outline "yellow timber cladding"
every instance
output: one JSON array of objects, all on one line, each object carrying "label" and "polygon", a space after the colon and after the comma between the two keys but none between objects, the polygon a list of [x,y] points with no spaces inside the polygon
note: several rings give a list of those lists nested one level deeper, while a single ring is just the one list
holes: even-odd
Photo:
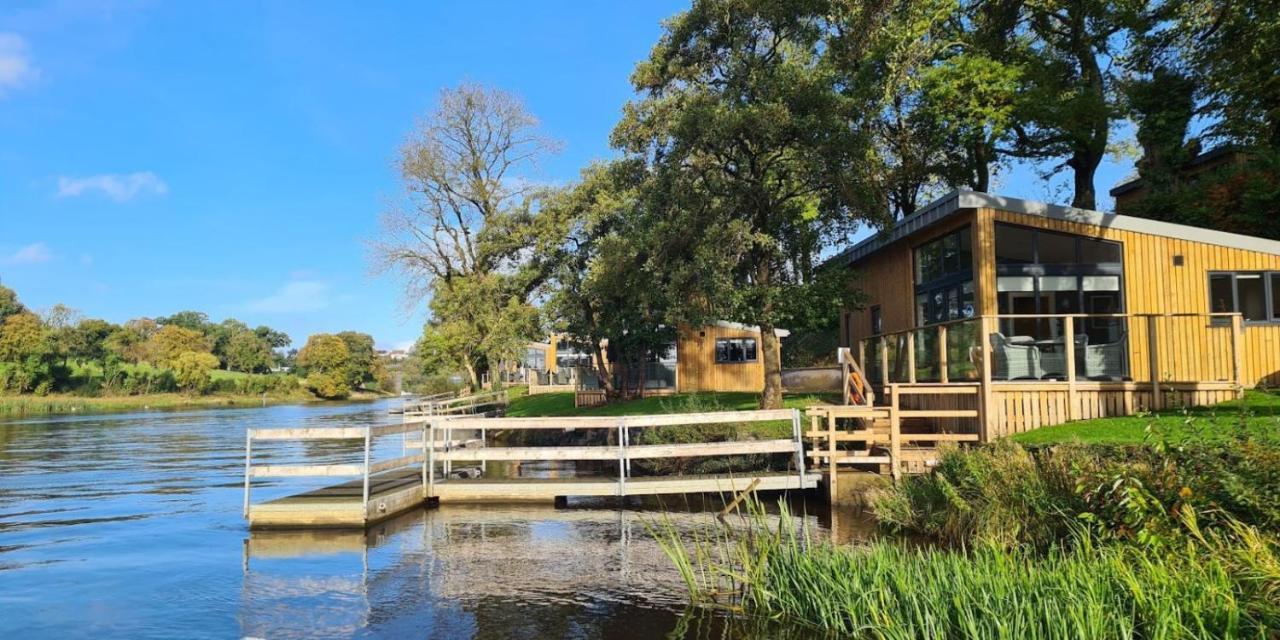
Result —
[{"label": "yellow timber cladding", "polygon": [[[745,392],[760,392],[764,389],[763,348],[760,331],[753,327],[727,326],[719,324],[711,324],[699,328],[681,327],[677,339],[677,385],[680,392],[738,391]],[[755,340],[756,350],[754,359],[738,362],[718,362],[716,356],[716,344],[718,340]]]},{"label": "yellow timber cladding", "polygon": [[[841,314],[841,343],[861,355],[874,383],[891,379],[889,372],[874,372],[881,357],[885,363],[906,351],[905,340],[896,345],[873,337],[872,309],[879,317],[881,337],[905,331],[913,342],[910,380],[913,384],[924,330],[918,321],[913,250],[964,227],[970,228],[974,323],[983,327],[976,335],[995,335],[999,326],[995,242],[996,224],[1012,225],[1120,243],[1123,268],[1124,349],[1127,353],[1124,377],[1090,379],[1073,371],[1071,377],[982,380],[982,354],[998,361],[999,354],[976,338],[966,357],[975,364],[957,373],[954,360],[966,356],[951,350],[953,382],[984,382],[985,435],[997,436],[1073,419],[1129,414],[1156,406],[1211,403],[1233,397],[1235,388],[1280,384],[1280,323],[1245,322],[1239,317],[1211,316],[1209,274],[1280,271],[1280,243],[1182,226],[1041,205],[1050,215],[1026,202],[963,192],[951,211],[884,240],[852,261],[866,297],[866,307]],[[1280,287],[1266,300],[1280,316]],[[1016,206],[994,206],[1007,200]],[[1076,316],[1075,323],[1090,321]]]}]

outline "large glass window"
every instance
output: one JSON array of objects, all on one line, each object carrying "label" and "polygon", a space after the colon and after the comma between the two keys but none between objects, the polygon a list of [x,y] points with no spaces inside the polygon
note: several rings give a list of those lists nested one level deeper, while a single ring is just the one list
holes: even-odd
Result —
[{"label": "large glass window", "polygon": [[915,248],[915,310],[916,327],[974,316],[972,277],[972,258],[971,231],[969,227],[965,227]]},{"label": "large glass window", "polygon": [[[1221,272],[1209,274],[1209,310],[1214,313],[1226,313],[1239,312],[1244,321],[1253,323],[1270,322],[1280,322],[1280,272]],[[1222,318],[1214,321],[1221,324],[1229,323],[1228,319]]]},{"label": "large glass window", "polygon": [[[1074,342],[1077,375],[1100,381],[1127,378],[1126,319],[1109,317],[1124,311],[1122,245],[1105,240],[997,223],[995,235],[997,308],[1001,318],[999,335],[995,337],[997,379],[1062,379],[1068,371],[1065,355],[1067,340]],[[1066,336],[1066,321],[1061,318],[1035,316],[1080,315],[1094,316],[1074,321],[1073,336]]]}]

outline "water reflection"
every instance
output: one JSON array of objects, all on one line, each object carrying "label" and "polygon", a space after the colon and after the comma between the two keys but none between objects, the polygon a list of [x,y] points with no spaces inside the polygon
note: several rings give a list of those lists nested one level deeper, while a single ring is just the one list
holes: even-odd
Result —
[{"label": "water reflection", "polygon": [[[374,404],[63,417],[0,422],[0,637],[228,638],[353,637],[530,638],[776,637],[714,614],[685,611],[686,589],[645,526],[664,513],[682,530],[708,525],[720,499],[672,498],[617,503],[610,500],[574,501],[567,509],[544,506],[452,506],[411,512],[365,531],[248,532],[240,513],[245,428],[307,425],[352,426],[387,422],[385,405]],[[865,519],[846,514],[826,515],[821,502],[795,502],[792,511],[807,514],[805,526],[843,540],[863,534]],[[343,456],[343,447],[299,447],[271,455],[316,462]],[[297,489],[263,484],[262,492]]]}]

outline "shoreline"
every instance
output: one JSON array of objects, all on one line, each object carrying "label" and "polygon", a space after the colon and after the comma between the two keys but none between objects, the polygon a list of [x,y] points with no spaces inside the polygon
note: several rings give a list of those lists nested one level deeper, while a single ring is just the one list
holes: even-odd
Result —
[{"label": "shoreline", "polygon": [[282,396],[237,394],[217,394],[202,396],[189,396],[178,393],[169,393],[128,396],[87,397],[57,394],[46,396],[20,395],[0,395],[0,420],[36,416],[87,415],[159,410],[239,408],[259,407],[294,404],[301,405],[324,403],[366,402],[395,396],[365,392],[356,393],[344,400],[323,400],[307,392]]}]

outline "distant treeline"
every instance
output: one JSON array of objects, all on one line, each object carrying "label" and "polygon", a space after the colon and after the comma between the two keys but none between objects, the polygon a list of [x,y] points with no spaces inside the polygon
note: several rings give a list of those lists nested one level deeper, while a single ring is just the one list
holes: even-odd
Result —
[{"label": "distant treeline", "polygon": [[219,392],[288,394],[306,387],[322,398],[345,398],[355,389],[375,389],[390,385],[371,336],[353,331],[312,335],[301,351],[290,349],[290,336],[265,325],[253,328],[231,317],[215,324],[203,312],[183,311],[165,317],[132,319],[122,324],[82,316],[78,311],[60,303],[39,314],[25,307],[13,290],[0,286],[0,391],[45,395],[58,392],[85,395],[132,395],[179,391],[192,394]]}]

